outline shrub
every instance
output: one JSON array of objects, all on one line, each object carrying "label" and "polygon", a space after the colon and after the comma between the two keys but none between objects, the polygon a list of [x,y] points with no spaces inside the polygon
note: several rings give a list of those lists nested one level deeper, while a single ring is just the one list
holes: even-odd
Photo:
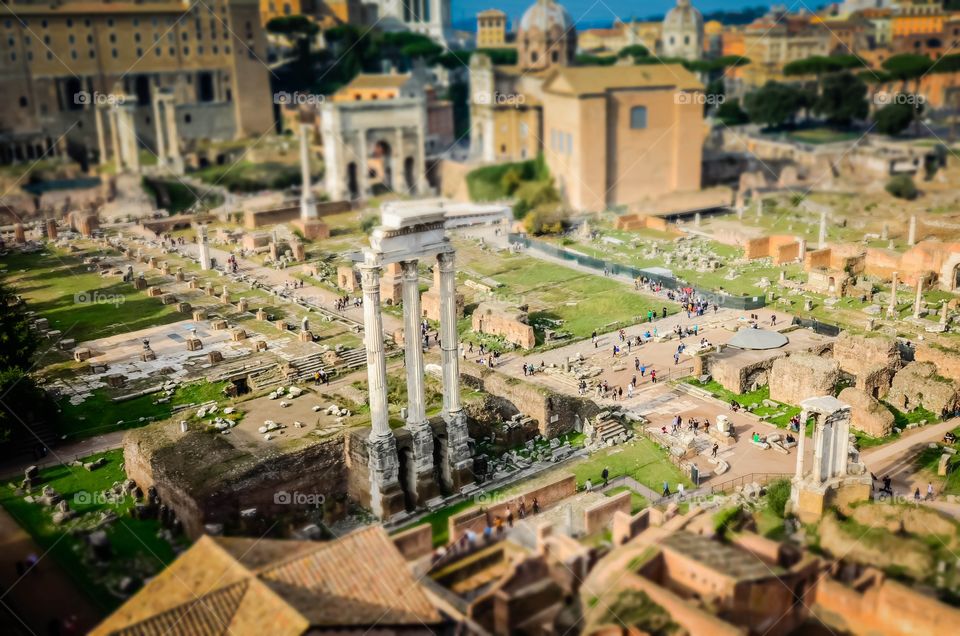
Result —
[{"label": "shrub", "polygon": [[785,515],[785,509],[787,501],[789,501],[791,492],[791,482],[786,479],[780,479],[769,484],[766,488],[766,499],[769,509],[782,519]]},{"label": "shrub", "polygon": [[891,178],[887,183],[885,188],[888,193],[897,198],[908,200],[912,200],[916,199],[918,195],[918,191],[911,177],[907,175],[898,175]]}]

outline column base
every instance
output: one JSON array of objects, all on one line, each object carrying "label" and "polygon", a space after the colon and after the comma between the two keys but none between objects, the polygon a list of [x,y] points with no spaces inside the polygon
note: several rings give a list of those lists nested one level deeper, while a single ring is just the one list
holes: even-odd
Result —
[{"label": "column base", "polygon": [[297,229],[299,229],[305,239],[310,240],[325,239],[330,237],[330,229],[321,219],[299,219],[292,222],[292,225]]},{"label": "column base", "polygon": [[444,413],[443,418],[447,426],[447,447],[441,472],[443,477],[444,486],[452,492],[459,491],[463,486],[475,482],[475,477],[473,471],[473,458],[469,444],[470,437],[467,427],[465,414],[460,411],[455,413]]},{"label": "column base", "polygon": [[399,463],[397,456],[396,441],[392,433],[385,436],[368,438],[367,446],[370,477],[370,506],[374,515],[381,519],[387,519],[393,515],[405,511],[404,496],[398,478]]}]

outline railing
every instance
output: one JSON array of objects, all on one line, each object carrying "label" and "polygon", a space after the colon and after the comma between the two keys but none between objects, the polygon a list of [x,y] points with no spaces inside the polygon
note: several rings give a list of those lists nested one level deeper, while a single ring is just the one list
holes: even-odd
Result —
[{"label": "railing", "polygon": [[710,487],[711,494],[723,493],[731,491],[738,486],[743,486],[750,483],[757,483],[761,485],[765,485],[773,481],[780,479],[787,479],[791,477],[791,473],[773,472],[765,472],[763,473],[752,473],[717,484]]},{"label": "railing", "polygon": [[[508,239],[511,244],[518,244],[526,248],[532,248],[549,256],[575,262],[581,266],[601,272],[637,279],[642,277],[660,284],[665,288],[676,290],[691,286],[681,280],[639,268],[593,257],[559,247],[518,234],[509,234]],[[766,306],[766,297],[762,294],[755,296],[736,296],[693,286],[694,291],[700,296],[722,307],[740,310],[757,309]]]}]

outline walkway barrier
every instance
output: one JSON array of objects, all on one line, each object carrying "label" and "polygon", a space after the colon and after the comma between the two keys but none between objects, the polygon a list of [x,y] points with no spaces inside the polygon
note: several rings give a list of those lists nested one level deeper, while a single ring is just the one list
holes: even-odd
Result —
[{"label": "walkway barrier", "polygon": [[794,317],[791,324],[812,330],[818,334],[833,337],[838,336],[841,330],[839,326],[826,323],[813,319],[809,319]]},{"label": "walkway barrier", "polygon": [[792,473],[772,472],[766,472],[762,473],[751,473],[719,483],[710,487],[710,494],[717,494],[731,492],[737,488],[752,483],[757,483],[760,485],[765,485],[780,479],[791,479]]},{"label": "walkway barrier", "polygon": [[[574,262],[579,265],[601,273],[605,272],[617,276],[625,276],[635,280],[642,277],[660,284],[665,288],[676,290],[691,286],[687,282],[664,274],[594,257],[552,245],[543,241],[532,239],[523,234],[512,233],[507,236],[511,245],[520,245],[526,249],[533,249],[551,257]],[[712,304],[736,310],[752,310],[764,307],[766,303],[765,295],[751,296],[735,296],[699,287],[693,286],[695,293],[706,299]]]}]

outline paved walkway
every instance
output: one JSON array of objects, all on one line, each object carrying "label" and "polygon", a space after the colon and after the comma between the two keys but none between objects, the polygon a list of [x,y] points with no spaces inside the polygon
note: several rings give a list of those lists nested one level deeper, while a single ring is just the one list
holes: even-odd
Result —
[{"label": "paved walkway", "polygon": [[[960,426],[960,418],[954,418],[940,423],[906,431],[900,439],[885,445],[863,451],[862,459],[870,471],[879,478],[891,476],[895,492],[912,499],[916,487],[925,495],[929,475],[921,473],[915,465],[916,457],[933,442],[940,442],[946,433]],[[943,501],[936,506],[960,518],[960,506]],[[938,478],[934,484],[935,492],[942,483],[942,478]]]},{"label": "paved walkway", "polygon": [[[52,633],[51,623],[73,617],[76,628],[72,633],[77,634],[86,633],[98,623],[103,614],[78,589],[62,568],[32,540],[29,536],[4,509],[0,509],[0,601],[19,621],[18,627],[39,636]],[[22,575],[18,573],[16,562],[25,562],[30,554],[40,559],[35,566]],[[0,633],[5,633],[1,627]]]}]

